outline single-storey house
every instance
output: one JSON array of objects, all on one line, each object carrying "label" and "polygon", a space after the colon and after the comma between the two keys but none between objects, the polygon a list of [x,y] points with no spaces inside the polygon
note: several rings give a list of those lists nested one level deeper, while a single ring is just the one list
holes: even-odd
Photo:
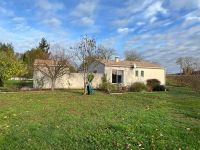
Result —
[{"label": "single-storey house", "polygon": [[[120,59],[116,57],[115,60],[97,60],[90,64],[89,69],[88,67],[89,72],[93,73],[94,74],[94,78],[92,82],[92,84],[94,88],[98,88],[101,83],[101,79],[104,74],[106,74],[109,81],[114,84],[121,84],[125,86],[128,86],[135,82],[141,82],[145,83],[149,79],[157,79],[162,83],[160,84],[165,85],[165,69],[159,65],[145,61],[130,61],[120,60]],[[68,74],[68,73],[57,79],[55,84],[55,88],[63,88],[80,89],[84,87],[83,76],[84,78],[83,73],[72,73]],[[47,77],[44,76],[40,71],[35,69],[34,71],[33,78],[34,88],[51,88],[51,80]],[[50,60],[36,60],[34,64],[38,66],[39,65],[45,69],[45,63],[50,63]]]},{"label": "single-storey house", "polygon": [[93,62],[89,67],[89,71],[94,73],[105,74],[107,75],[107,78],[110,82],[115,84],[118,83],[122,84],[126,86],[130,85],[135,82],[140,82],[147,83],[145,82],[149,79],[157,79],[162,83],[160,84],[165,85],[165,69],[159,65],[145,61],[130,61],[122,60],[122,61],[117,57],[116,56],[115,60],[101,60]]}]

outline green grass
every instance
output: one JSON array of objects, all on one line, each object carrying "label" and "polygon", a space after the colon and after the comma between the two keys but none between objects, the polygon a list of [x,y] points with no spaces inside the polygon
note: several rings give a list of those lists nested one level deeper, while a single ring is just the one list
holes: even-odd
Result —
[{"label": "green grass", "polygon": [[200,149],[200,94],[194,92],[186,88],[175,88],[171,87],[169,92],[147,93],[128,93],[121,95],[107,95],[98,91],[93,96],[82,96],[79,91],[57,91],[53,93],[49,92],[30,92],[8,93],[0,93],[0,149],[40,149],[44,150],[57,149],[109,149],[177,149]]}]

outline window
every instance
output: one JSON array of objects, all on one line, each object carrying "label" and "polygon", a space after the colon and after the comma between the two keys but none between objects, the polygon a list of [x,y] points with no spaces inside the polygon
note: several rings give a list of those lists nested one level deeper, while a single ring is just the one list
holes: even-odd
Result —
[{"label": "window", "polygon": [[122,83],[123,81],[123,70],[112,70],[112,83]]},{"label": "window", "polygon": [[94,70],[93,73],[97,73],[97,70]]},{"label": "window", "polygon": [[135,71],[135,76],[138,77],[138,70]]},{"label": "window", "polygon": [[141,71],[141,77],[144,77],[144,71]]}]

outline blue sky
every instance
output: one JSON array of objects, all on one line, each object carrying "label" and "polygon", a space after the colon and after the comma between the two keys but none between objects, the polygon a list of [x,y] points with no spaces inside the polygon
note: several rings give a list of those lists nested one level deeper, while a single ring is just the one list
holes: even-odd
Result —
[{"label": "blue sky", "polygon": [[17,52],[22,52],[36,46],[42,37],[45,37],[51,44],[58,43],[67,46],[80,39],[81,36],[86,34],[96,38],[97,42],[116,49],[118,54],[122,59],[124,50],[133,49],[143,54],[144,58],[148,60],[159,63],[166,67],[168,72],[174,72],[178,71],[178,67],[175,63],[177,57],[184,56],[192,56],[200,59],[200,0],[19,0],[0,0],[0,42],[12,42]]}]

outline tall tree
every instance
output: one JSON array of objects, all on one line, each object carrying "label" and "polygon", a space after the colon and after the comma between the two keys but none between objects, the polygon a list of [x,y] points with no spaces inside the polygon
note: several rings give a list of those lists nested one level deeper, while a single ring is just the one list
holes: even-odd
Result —
[{"label": "tall tree", "polygon": [[19,60],[14,53],[14,50],[11,44],[2,44],[1,42],[0,47],[0,86],[4,86],[4,81],[14,76],[22,75],[22,74],[26,72],[26,69],[23,63],[19,61]]},{"label": "tall tree", "polygon": [[189,75],[193,73],[197,68],[198,70],[198,62],[195,58],[191,57],[179,57],[176,62],[180,67],[180,73],[184,74],[185,75]]},{"label": "tall tree", "polygon": [[37,47],[43,51],[43,52],[48,54],[49,53],[50,45],[51,44],[48,44],[47,40],[44,38],[42,38],[40,42],[39,41],[39,46]]},{"label": "tall tree", "polygon": [[35,60],[34,66],[35,70],[40,72],[44,75],[42,76],[49,78],[51,81],[51,90],[54,91],[55,87],[56,80],[64,75],[68,73],[70,73],[71,70],[69,69],[71,68],[70,59],[69,55],[66,55],[64,50],[62,50],[61,52],[60,47],[54,47],[54,53],[51,53],[50,58],[49,60]]},{"label": "tall tree", "polygon": [[96,45],[96,40],[87,36],[83,36],[85,37],[82,37],[81,41],[75,46],[75,55],[78,60],[78,61],[81,65],[82,73],[83,71],[84,88],[84,93],[85,95],[87,91],[86,90],[87,78],[89,74],[88,68],[91,63],[96,59],[97,50]]},{"label": "tall tree", "polygon": [[127,50],[124,52],[125,58],[125,60],[132,61],[139,61],[143,60],[143,59],[142,55],[134,50]]},{"label": "tall tree", "polygon": [[115,49],[106,47],[103,45],[99,45],[97,49],[97,55],[96,53],[97,57],[97,58],[101,59],[105,59],[108,60],[112,58],[112,56],[114,56],[116,52]]},{"label": "tall tree", "polygon": [[14,49],[12,45],[13,44],[7,43],[1,43],[0,41],[0,52],[4,52],[8,55],[13,55],[14,53]]}]

